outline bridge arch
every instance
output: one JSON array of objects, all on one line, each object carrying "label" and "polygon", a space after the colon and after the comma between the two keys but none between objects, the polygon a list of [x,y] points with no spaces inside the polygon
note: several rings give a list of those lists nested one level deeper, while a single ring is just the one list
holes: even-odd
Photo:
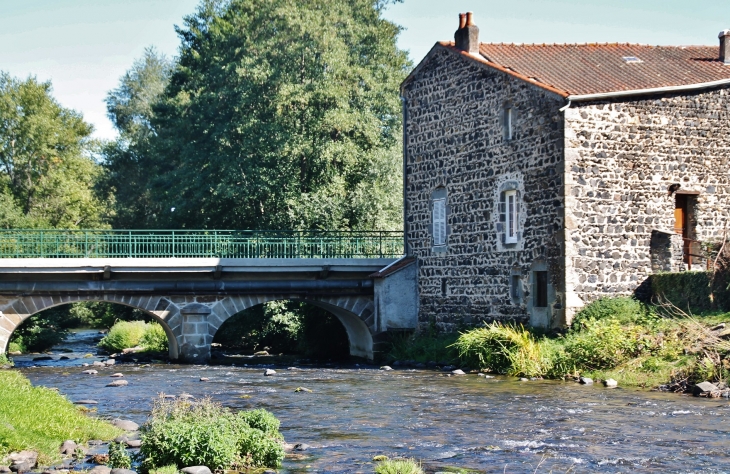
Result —
[{"label": "bridge arch", "polygon": [[177,313],[166,311],[166,307],[160,305],[161,297],[141,297],[111,294],[105,295],[82,295],[29,296],[25,296],[14,298],[0,298],[0,353],[5,353],[12,334],[26,319],[35,314],[54,307],[72,303],[89,301],[115,303],[141,310],[153,317],[155,321],[159,323],[164,330],[168,338],[169,354],[170,359],[175,360],[179,358],[179,347],[177,334],[173,331],[169,323],[176,322]]},{"label": "bridge arch", "polygon": [[208,319],[209,334],[211,342],[218,330],[226,320],[246,309],[271,301],[285,300],[305,302],[330,312],[341,322],[347,333],[350,346],[350,355],[373,360],[373,337],[375,333],[373,297],[364,295],[336,297],[303,297],[299,295],[263,295],[261,296],[230,296],[220,301],[211,308],[211,314]]}]

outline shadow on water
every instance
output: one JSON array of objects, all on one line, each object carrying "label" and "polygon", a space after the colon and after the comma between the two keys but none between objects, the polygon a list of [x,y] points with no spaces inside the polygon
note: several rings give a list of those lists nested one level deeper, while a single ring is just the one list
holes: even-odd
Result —
[{"label": "shadow on water", "polygon": [[[282,431],[288,444],[308,444],[307,450],[295,452],[285,460],[283,472],[373,473],[372,456],[407,457],[419,460],[428,472],[472,472],[495,473],[571,472],[730,472],[730,403],[723,401],[621,388],[615,389],[549,381],[522,382],[510,377],[485,378],[474,375],[455,377],[435,371],[417,370],[380,371],[377,367],[362,364],[338,368],[300,364],[272,366],[278,374],[264,377],[264,365],[234,366],[131,365],[123,364],[99,369],[98,375],[81,375],[83,358],[65,360],[63,367],[54,366],[55,361],[36,362],[45,366],[21,368],[34,384],[57,388],[71,400],[94,399],[100,417],[124,417],[142,424],[157,393],[210,397],[234,409],[267,408],[282,421]],[[130,385],[117,388],[105,387],[113,372],[123,372]],[[299,386],[312,391],[295,392]]]}]

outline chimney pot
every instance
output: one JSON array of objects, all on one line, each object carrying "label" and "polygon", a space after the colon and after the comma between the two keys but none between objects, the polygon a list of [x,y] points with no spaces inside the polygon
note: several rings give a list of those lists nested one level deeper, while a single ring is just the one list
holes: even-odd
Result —
[{"label": "chimney pot", "polygon": [[730,65],[730,30],[727,29],[720,32],[718,36],[720,44],[719,51],[719,60],[723,62],[726,65]]},{"label": "chimney pot", "polygon": [[465,14],[459,14],[460,23],[459,28],[455,33],[455,44],[457,48],[472,54],[479,54],[479,29],[473,22],[473,12],[468,12]]}]

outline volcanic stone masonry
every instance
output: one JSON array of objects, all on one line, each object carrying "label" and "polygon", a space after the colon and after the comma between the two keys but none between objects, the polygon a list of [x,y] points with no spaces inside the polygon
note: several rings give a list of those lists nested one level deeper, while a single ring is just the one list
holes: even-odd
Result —
[{"label": "volcanic stone masonry", "polygon": [[[561,111],[567,100],[535,85],[479,63],[467,54],[436,47],[403,86],[405,105],[405,175],[406,236],[410,253],[418,259],[419,325],[448,331],[490,320],[513,320],[539,326],[565,326],[583,305],[605,295],[632,294],[655,271],[683,271],[681,238],[674,236],[676,195],[686,198],[691,239],[707,242],[721,240],[730,210],[729,162],[730,158],[730,92],[725,86],[697,91],[640,97],[611,102],[575,103]],[[446,199],[446,245],[434,245],[432,217],[434,199]],[[505,239],[505,194],[514,190],[518,211],[517,243]],[[547,278],[546,304],[539,303],[540,277]]]}]

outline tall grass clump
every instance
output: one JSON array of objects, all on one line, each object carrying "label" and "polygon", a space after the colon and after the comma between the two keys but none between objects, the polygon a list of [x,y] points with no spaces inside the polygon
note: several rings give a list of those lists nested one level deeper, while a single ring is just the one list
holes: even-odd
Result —
[{"label": "tall grass clump", "polygon": [[468,366],[487,370],[493,372],[511,375],[540,376],[547,374],[553,369],[555,348],[535,339],[534,335],[527,329],[520,325],[506,325],[494,322],[486,326],[462,333],[453,345],[458,351],[460,360]]},{"label": "tall grass clump", "polygon": [[458,353],[453,344],[459,335],[451,333],[441,334],[432,331],[413,334],[397,334],[393,336],[390,341],[390,346],[386,358],[395,361],[404,361],[409,360],[424,363],[431,361],[452,363],[458,359]]},{"label": "tall grass clump", "polygon": [[102,348],[110,352],[118,352],[128,348],[141,347],[146,351],[163,352],[167,350],[168,344],[167,336],[163,328],[158,323],[146,323],[143,321],[118,321],[112,327],[107,335],[97,344]]},{"label": "tall grass clump", "polygon": [[375,474],[424,474],[424,472],[419,463],[418,463],[413,459],[387,459],[378,463],[375,468]]},{"label": "tall grass clump", "polygon": [[71,439],[78,443],[84,443],[90,439],[109,440],[123,432],[104,421],[84,415],[77,407],[57,392],[41,387],[33,387],[28,379],[16,371],[5,370],[0,372],[0,460],[12,451],[33,450],[39,453],[39,463],[48,464],[60,460],[59,448],[63,441]]},{"label": "tall grass clump", "polygon": [[278,468],[284,456],[282,437],[278,430],[278,420],[265,410],[234,413],[207,399],[195,402],[180,400],[171,401],[161,398],[155,402],[150,418],[141,428],[143,466],[149,470],[174,465],[180,468],[193,465],[204,465],[213,470],[265,467]]}]

